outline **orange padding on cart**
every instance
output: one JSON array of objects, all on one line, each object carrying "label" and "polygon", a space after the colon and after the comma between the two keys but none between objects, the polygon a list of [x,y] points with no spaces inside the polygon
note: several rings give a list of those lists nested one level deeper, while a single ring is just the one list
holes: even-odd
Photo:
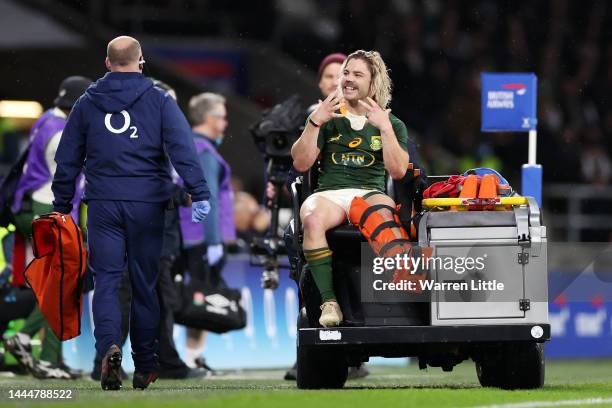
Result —
[{"label": "orange padding on cart", "polygon": [[498,188],[499,180],[497,176],[493,174],[487,174],[482,176],[481,183],[478,195],[478,198],[496,198],[498,195]]},{"label": "orange padding on cart", "polygon": [[498,177],[493,174],[487,174],[480,177],[476,175],[468,175],[465,179],[463,183],[461,192],[459,196],[461,198],[495,198],[499,196],[498,191],[501,189],[499,184],[500,182]]},{"label": "orange padding on cart", "polygon": [[463,182],[462,188],[459,197],[462,198],[476,198],[478,195],[479,185],[479,181],[478,176],[474,175],[468,175]]}]

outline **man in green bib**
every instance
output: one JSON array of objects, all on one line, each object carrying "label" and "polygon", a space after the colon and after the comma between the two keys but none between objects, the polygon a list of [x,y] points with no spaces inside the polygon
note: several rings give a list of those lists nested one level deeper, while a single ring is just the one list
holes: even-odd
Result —
[{"label": "man in green bib", "polygon": [[[395,208],[395,202],[385,194],[387,173],[394,179],[401,179],[406,173],[409,163],[407,130],[405,124],[387,109],[391,99],[391,83],[386,66],[378,52],[359,50],[349,55],[342,66],[339,89],[322,101],[310,116],[301,137],[294,143],[291,151],[294,167],[301,172],[307,171],[319,158],[320,164],[318,185],[313,194],[306,199],[301,208],[300,215],[304,229],[304,240],[303,247],[306,260],[322,298],[320,324],[325,327],[336,326],[342,322],[342,314],[334,293],[332,281],[332,253],[329,249],[325,234],[327,230],[346,222],[351,202],[354,197],[363,197],[370,205],[383,204]],[[387,221],[393,221],[393,212],[382,208],[379,213]],[[400,239],[400,231],[394,227],[393,232]]]}]

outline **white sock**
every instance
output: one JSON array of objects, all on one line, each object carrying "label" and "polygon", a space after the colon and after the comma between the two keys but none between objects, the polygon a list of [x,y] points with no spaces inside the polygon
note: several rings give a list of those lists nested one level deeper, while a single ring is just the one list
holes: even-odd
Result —
[{"label": "white sock", "polygon": [[197,366],[195,362],[197,358],[201,357],[204,351],[204,346],[199,347],[195,348],[186,347],[185,360],[186,365],[191,368],[196,368]]}]

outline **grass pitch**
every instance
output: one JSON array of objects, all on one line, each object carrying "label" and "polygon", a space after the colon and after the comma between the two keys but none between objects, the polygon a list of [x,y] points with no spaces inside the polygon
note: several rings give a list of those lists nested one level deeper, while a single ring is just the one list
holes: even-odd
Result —
[{"label": "grass pitch", "polygon": [[[283,370],[228,372],[218,377],[200,380],[159,380],[148,390],[138,391],[131,389],[131,381],[124,382],[124,388],[117,392],[103,392],[97,382],[87,380],[71,381],[39,381],[29,377],[0,377],[0,407],[22,407],[48,405],[55,407],[111,407],[115,408],[176,407],[210,407],[283,408],[329,406],[336,408],[347,407],[461,407],[490,406],[516,408],[527,408],[561,406],[583,406],[612,407],[612,360],[583,360],[579,361],[547,361],[546,385],[543,389],[527,391],[507,391],[479,387],[473,362],[464,362],[451,373],[445,373],[434,367],[422,372],[414,365],[404,367],[370,366],[371,375],[366,379],[348,382],[344,390],[303,391],[296,388],[295,383],[282,380]],[[39,389],[55,389],[72,390],[72,398],[68,400],[18,399],[9,399],[10,390],[34,390]]]}]

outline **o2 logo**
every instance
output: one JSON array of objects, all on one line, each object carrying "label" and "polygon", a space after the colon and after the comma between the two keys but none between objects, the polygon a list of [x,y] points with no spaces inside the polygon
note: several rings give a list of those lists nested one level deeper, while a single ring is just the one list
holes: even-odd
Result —
[{"label": "o2 logo", "polygon": [[129,137],[133,139],[138,138],[137,130],[138,132],[137,126],[130,126],[131,122],[130,116],[128,112],[123,109],[120,113],[123,115],[124,123],[122,127],[118,129],[113,127],[111,123],[111,119],[112,115],[111,113],[107,113],[105,117],[105,127],[111,132],[115,134],[120,134],[125,132],[129,128],[132,132]]}]

